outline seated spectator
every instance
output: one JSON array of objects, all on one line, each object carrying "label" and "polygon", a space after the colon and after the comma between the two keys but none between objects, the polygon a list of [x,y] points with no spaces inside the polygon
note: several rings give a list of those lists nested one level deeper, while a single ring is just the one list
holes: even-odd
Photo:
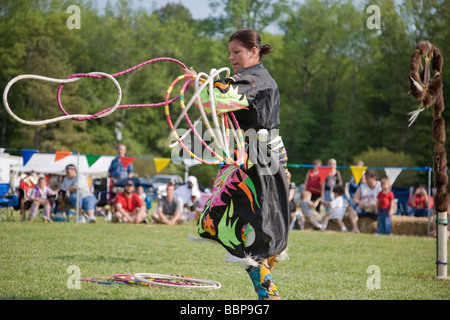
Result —
[{"label": "seated spectator", "polygon": [[321,230],[322,228],[321,219],[322,221],[322,216],[318,213],[317,208],[322,199],[318,197],[313,203],[312,198],[312,193],[306,189],[301,192],[300,207],[304,216],[310,223],[314,229]]},{"label": "seated spectator", "polygon": [[[337,165],[337,163],[335,159],[332,158],[327,161],[327,166],[331,167],[331,171],[330,172],[324,180],[321,186],[321,196],[324,201],[328,201],[329,202],[334,199],[334,195],[333,190],[334,186],[338,185],[342,185],[343,183],[342,177],[340,171],[336,169]],[[327,205],[325,210],[328,215],[330,209]]]},{"label": "seated spectator", "polygon": [[29,221],[33,221],[40,207],[42,206],[44,210],[43,215],[44,222],[48,222],[50,219],[50,214],[51,208],[50,197],[54,195],[54,191],[50,188],[47,185],[45,177],[40,177],[38,180],[37,185],[31,190],[29,199],[32,203],[29,212]]},{"label": "seated spectator", "polygon": [[330,201],[323,201],[322,203],[331,209],[331,213],[324,217],[323,223],[323,229],[326,230],[327,228],[329,219],[333,219],[340,227],[342,232],[348,231],[343,222],[343,219],[346,213],[347,209],[347,202],[344,196],[345,190],[342,185],[337,185],[333,187],[332,191],[334,195],[334,199]]},{"label": "seated spectator", "polygon": [[291,177],[292,177],[290,172],[288,171],[287,170],[286,175],[288,181],[289,193],[289,199],[288,197],[289,202],[289,206],[290,216],[292,220],[294,214],[296,210],[296,205],[294,201],[295,192],[296,190],[296,186],[295,182],[292,182]]},{"label": "seated spectator", "polygon": [[[66,210],[66,214],[69,215],[70,213],[70,208],[76,208],[77,204],[77,189],[79,190],[80,192],[78,199],[80,200],[78,204],[87,215],[87,222],[96,222],[95,211],[97,200],[90,190],[87,180],[85,176],[79,173],[79,179],[76,177],[78,176],[76,168],[74,164],[70,164],[66,166],[66,175],[60,187],[61,189],[66,191],[68,194]],[[82,223],[86,222],[84,214],[80,214],[78,223]],[[77,187],[77,180],[79,184],[77,188]]]},{"label": "seated spectator", "polygon": [[139,185],[137,188],[137,192],[138,196],[142,199],[146,206],[147,211],[148,210],[152,208],[152,206],[151,201],[147,194],[146,194],[143,186]]},{"label": "seated spectator", "polygon": [[54,208],[53,209],[53,213],[55,214],[62,213],[66,213],[66,206],[67,200],[66,193],[68,193],[64,190],[59,190],[56,196]]},{"label": "seated spectator", "polygon": [[428,209],[432,209],[434,205],[433,201],[433,197],[428,195],[425,185],[419,185],[416,189],[413,194],[411,194],[408,200],[408,210],[410,216],[421,217],[428,217]]},{"label": "seated spectator", "polygon": [[[361,179],[357,184],[354,175],[351,175],[351,177],[349,181],[345,183],[345,195],[350,206],[351,206],[356,209],[356,205],[353,202],[353,197],[356,191],[360,184],[365,183],[366,183],[365,176],[363,172]],[[355,166],[360,168],[364,166],[364,162],[361,160],[357,160],[354,165]]]},{"label": "seated spectator", "polygon": [[378,176],[376,171],[370,169],[365,172],[365,176],[366,182],[360,184],[353,197],[353,202],[356,206],[355,210],[359,217],[368,217],[377,220],[376,212],[378,193],[382,190],[381,187],[380,181],[378,181]]},{"label": "seated spectator", "polygon": [[146,222],[147,216],[146,206],[144,202],[135,191],[135,187],[133,181],[129,180],[125,186],[125,190],[117,194],[115,198],[114,212],[112,218],[112,222],[137,223]]},{"label": "seated spectator", "polygon": [[25,219],[25,210],[29,210],[31,205],[31,201],[29,201],[30,194],[33,189],[37,183],[38,178],[34,171],[29,172],[31,173],[25,173],[21,178],[19,185],[19,204],[20,212],[21,216]]},{"label": "seated spectator", "polygon": [[201,196],[200,191],[196,177],[192,176],[189,176],[186,184],[181,186],[177,188],[173,196],[181,201],[181,207],[189,211],[195,211],[199,204]]},{"label": "seated spectator", "polygon": [[158,201],[158,205],[157,209],[152,216],[152,218],[155,222],[170,225],[181,224],[185,221],[185,217],[182,214],[180,210],[181,207],[179,199],[174,196],[175,190],[175,186],[170,183],[167,187],[167,196],[161,197]]}]

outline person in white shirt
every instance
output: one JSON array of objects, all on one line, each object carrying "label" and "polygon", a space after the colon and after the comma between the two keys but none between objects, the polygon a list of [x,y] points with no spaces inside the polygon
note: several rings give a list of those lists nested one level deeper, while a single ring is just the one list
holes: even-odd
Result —
[{"label": "person in white shirt", "polygon": [[175,190],[174,197],[179,199],[181,203],[181,209],[185,208],[186,210],[191,211],[195,211],[198,206],[201,196],[200,190],[198,185],[197,178],[193,176],[189,176],[186,184],[179,187]]},{"label": "person in white shirt", "polygon": [[345,190],[342,185],[337,185],[332,190],[335,196],[333,200],[329,201],[322,201],[323,204],[331,208],[331,213],[324,217],[322,224],[325,231],[328,225],[328,220],[332,219],[338,224],[342,232],[346,232],[347,229],[342,221],[346,213],[348,203],[344,196]]},{"label": "person in white shirt", "polygon": [[353,201],[356,205],[356,211],[359,217],[368,217],[376,220],[377,218],[375,211],[376,211],[378,193],[382,190],[380,181],[378,181],[378,176],[376,171],[370,169],[365,172],[366,183],[360,184],[353,197]]}]

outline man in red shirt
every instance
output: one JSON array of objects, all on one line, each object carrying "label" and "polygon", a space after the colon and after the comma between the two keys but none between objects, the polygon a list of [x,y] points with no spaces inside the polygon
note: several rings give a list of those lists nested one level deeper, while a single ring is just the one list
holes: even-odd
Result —
[{"label": "man in red shirt", "polygon": [[114,213],[112,218],[112,222],[135,223],[140,223],[146,221],[147,217],[146,206],[140,197],[135,192],[135,187],[133,181],[129,180],[125,186],[125,191],[117,194],[115,200]]}]

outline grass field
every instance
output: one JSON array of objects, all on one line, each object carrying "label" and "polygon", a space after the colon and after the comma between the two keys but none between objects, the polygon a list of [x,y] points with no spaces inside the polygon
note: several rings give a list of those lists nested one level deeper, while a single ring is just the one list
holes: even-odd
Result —
[{"label": "grass field", "polygon": [[[214,244],[192,242],[187,239],[188,232],[197,236],[195,222],[189,222],[181,226],[112,224],[100,217],[95,224],[75,224],[74,219],[70,222],[43,223],[38,219],[32,223],[19,221],[18,216],[15,222],[0,221],[0,299],[7,300],[225,300],[252,300],[257,299],[248,276],[240,264],[224,262],[225,250]],[[436,281],[436,239],[427,237],[401,236],[383,236],[334,232],[300,231],[291,231],[288,250],[289,260],[280,263],[272,273],[282,299],[297,300],[448,300],[450,296],[450,281]],[[74,274],[67,269],[73,265],[78,266],[82,277],[105,276],[119,274],[150,273],[181,274],[187,276],[219,281],[223,287],[216,290],[191,290],[157,287],[144,287],[132,285],[105,285],[82,282],[80,289],[69,289],[67,283]],[[371,266],[377,266],[379,271],[379,289],[368,286],[376,274],[367,270]]]}]

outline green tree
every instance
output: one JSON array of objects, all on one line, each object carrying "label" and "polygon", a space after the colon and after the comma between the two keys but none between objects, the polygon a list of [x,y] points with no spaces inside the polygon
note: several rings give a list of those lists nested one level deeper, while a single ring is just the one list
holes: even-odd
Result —
[{"label": "green tree", "polygon": [[353,144],[353,131],[359,129],[353,127],[352,121],[360,115],[356,99],[359,65],[364,59],[364,44],[361,38],[361,13],[349,2],[311,0],[303,3],[291,11],[285,22],[281,24],[285,34],[285,42],[282,48],[283,58],[279,60],[278,71],[279,85],[282,89],[283,105],[283,132],[295,132],[296,134],[284,134],[288,152],[294,162],[310,161],[318,157],[336,157],[340,162],[349,160]]},{"label": "green tree", "polygon": [[210,7],[216,12],[218,11],[223,13],[217,17],[209,19],[205,19],[206,24],[210,30],[208,30],[208,34],[220,33],[220,34],[232,32],[239,29],[249,28],[261,32],[267,27],[273,23],[277,22],[280,17],[286,12],[288,5],[288,0],[282,0],[275,1],[271,0],[230,0],[224,1],[210,0]]},{"label": "green tree", "polygon": [[[376,149],[369,147],[368,149],[358,154],[354,157],[354,161],[359,160],[363,160],[365,166],[379,168],[388,167],[405,168],[398,177],[395,182],[395,186],[402,187],[416,185],[425,181],[427,181],[427,173],[421,172],[413,169],[416,167],[416,161],[409,155],[402,151],[398,152],[389,151],[386,147],[376,148]],[[376,169],[379,179],[386,177],[384,170]]]}]

